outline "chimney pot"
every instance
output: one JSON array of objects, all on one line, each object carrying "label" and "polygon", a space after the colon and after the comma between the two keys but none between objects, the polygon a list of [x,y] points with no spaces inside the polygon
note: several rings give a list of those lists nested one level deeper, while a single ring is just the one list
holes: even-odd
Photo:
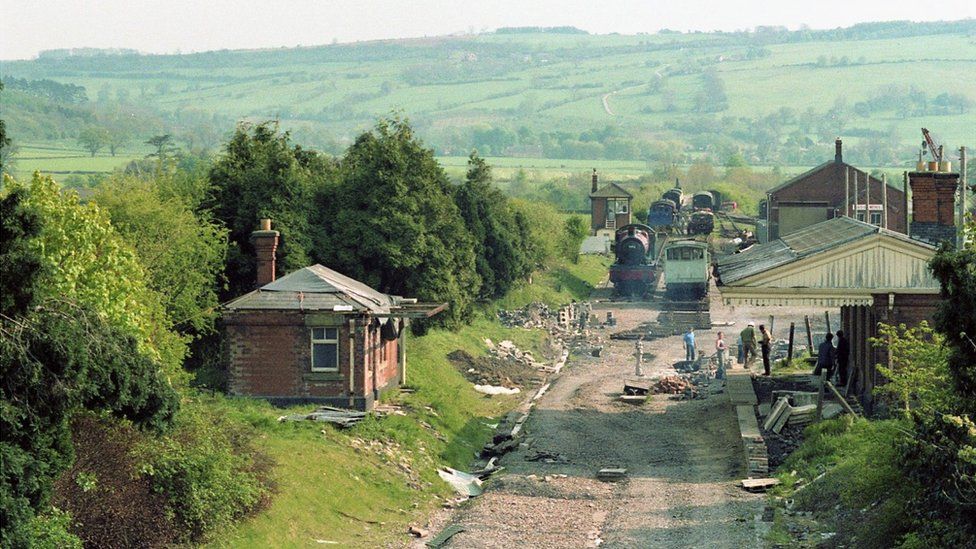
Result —
[{"label": "chimney pot", "polygon": [[835,141],[835,162],[839,164],[843,162],[842,153],[842,140],[838,137]]},{"label": "chimney pot", "polygon": [[271,229],[271,219],[267,218],[262,218],[260,221],[260,230],[263,231],[270,231]]}]

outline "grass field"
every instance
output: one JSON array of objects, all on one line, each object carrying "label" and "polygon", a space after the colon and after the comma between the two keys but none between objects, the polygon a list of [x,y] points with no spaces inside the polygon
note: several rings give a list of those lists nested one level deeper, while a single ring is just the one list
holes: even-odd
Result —
[{"label": "grass field", "polygon": [[[895,38],[827,39],[798,42],[727,34],[603,35],[565,34],[490,34],[290,49],[94,59],[72,62],[17,61],[5,63],[4,73],[18,77],[45,78],[82,85],[93,100],[99,96],[109,102],[121,95],[128,101],[166,114],[193,112],[236,119],[279,119],[285,128],[312,127],[343,142],[369,126],[378,118],[397,110],[416,122],[420,135],[442,143],[450,133],[481,124],[546,131],[574,132],[611,125],[628,134],[660,139],[690,139],[670,123],[695,119],[694,99],[702,88],[701,70],[714,69],[724,83],[729,105],[715,117],[760,117],[783,108],[824,112],[838,100],[852,106],[892,86],[913,87],[933,97],[941,93],[962,94],[976,101],[976,78],[966,77],[976,71],[976,42],[971,31],[952,34],[924,34]],[[972,116],[916,114],[891,110],[857,115],[842,130],[854,145],[865,130],[886,131],[891,127],[903,147],[917,147],[919,126],[929,127],[952,148],[972,140]],[[662,95],[649,84],[663,77],[675,98],[676,110],[665,111]],[[750,136],[729,135],[730,140],[750,144]],[[640,170],[639,166],[619,166],[622,175]],[[612,115],[603,108],[602,96],[615,92],[608,99]],[[797,127],[786,126],[783,134],[797,131]],[[95,172],[105,166],[93,163]]]},{"label": "grass field", "polygon": [[133,147],[117,151],[117,156],[112,156],[106,151],[99,151],[93,158],[90,153],[74,145],[63,142],[51,142],[47,143],[18,143],[12,173],[19,178],[27,178],[35,171],[53,175],[57,181],[71,174],[105,174],[124,166],[133,160],[143,159],[150,150]]}]

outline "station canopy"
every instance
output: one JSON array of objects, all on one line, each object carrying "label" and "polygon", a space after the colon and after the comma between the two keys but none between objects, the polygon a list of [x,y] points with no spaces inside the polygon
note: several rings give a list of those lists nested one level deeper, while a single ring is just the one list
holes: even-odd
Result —
[{"label": "station canopy", "polygon": [[847,217],[840,217],[809,226],[774,241],[753,246],[744,251],[720,259],[717,263],[721,297],[726,304],[739,305],[824,306],[871,305],[875,294],[938,294],[940,286],[927,267],[936,251],[935,247],[902,234]]}]

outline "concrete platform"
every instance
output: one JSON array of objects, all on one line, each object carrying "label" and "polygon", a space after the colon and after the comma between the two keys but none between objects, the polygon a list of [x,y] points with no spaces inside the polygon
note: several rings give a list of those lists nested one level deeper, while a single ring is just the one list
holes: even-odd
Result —
[{"label": "concrete platform", "polygon": [[727,373],[726,390],[733,405],[746,405],[753,406],[757,404],[757,398],[752,384],[750,372],[746,370],[730,369]]},{"label": "concrete platform", "polygon": [[758,478],[767,476],[769,471],[767,449],[758,424],[755,408],[758,401],[752,384],[750,372],[743,370],[731,370],[727,372],[726,391],[729,396],[730,402],[735,411],[742,445],[742,454],[745,461],[750,478]]}]

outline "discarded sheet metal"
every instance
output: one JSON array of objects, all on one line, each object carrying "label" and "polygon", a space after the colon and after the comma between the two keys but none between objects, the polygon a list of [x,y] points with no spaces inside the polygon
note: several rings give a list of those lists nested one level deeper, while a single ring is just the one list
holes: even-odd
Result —
[{"label": "discarded sheet metal", "polygon": [[651,386],[650,382],[634,380],[627,380],[625,382],[623,391],[624,395],[633,396],[646,396],[651,390]]},{"label": "discarded sheet metal", "polygon": [[296,414],[278,417],[279,422],[290,421],[316,421],[333,423],[342,427],[348,427],[356,424],[366,417],[369,413],[325,406],[323,406],[310,413],[304,414]]},{"label": "discarded sheet metal", "polygon": [[439,476],[451,485],[458,494],[471,497],[481,495],[483,492],[481,479],[474,475],[447,467],[438,470]]},{"label": "discarded sheet metal", "polygon": [[427,542],[426,541],[426,546],[435,549],[441,547],[452,537],[457,534],[465,531],[463,527],[456,525],[450,525],[443,530],[436,536]]}]

